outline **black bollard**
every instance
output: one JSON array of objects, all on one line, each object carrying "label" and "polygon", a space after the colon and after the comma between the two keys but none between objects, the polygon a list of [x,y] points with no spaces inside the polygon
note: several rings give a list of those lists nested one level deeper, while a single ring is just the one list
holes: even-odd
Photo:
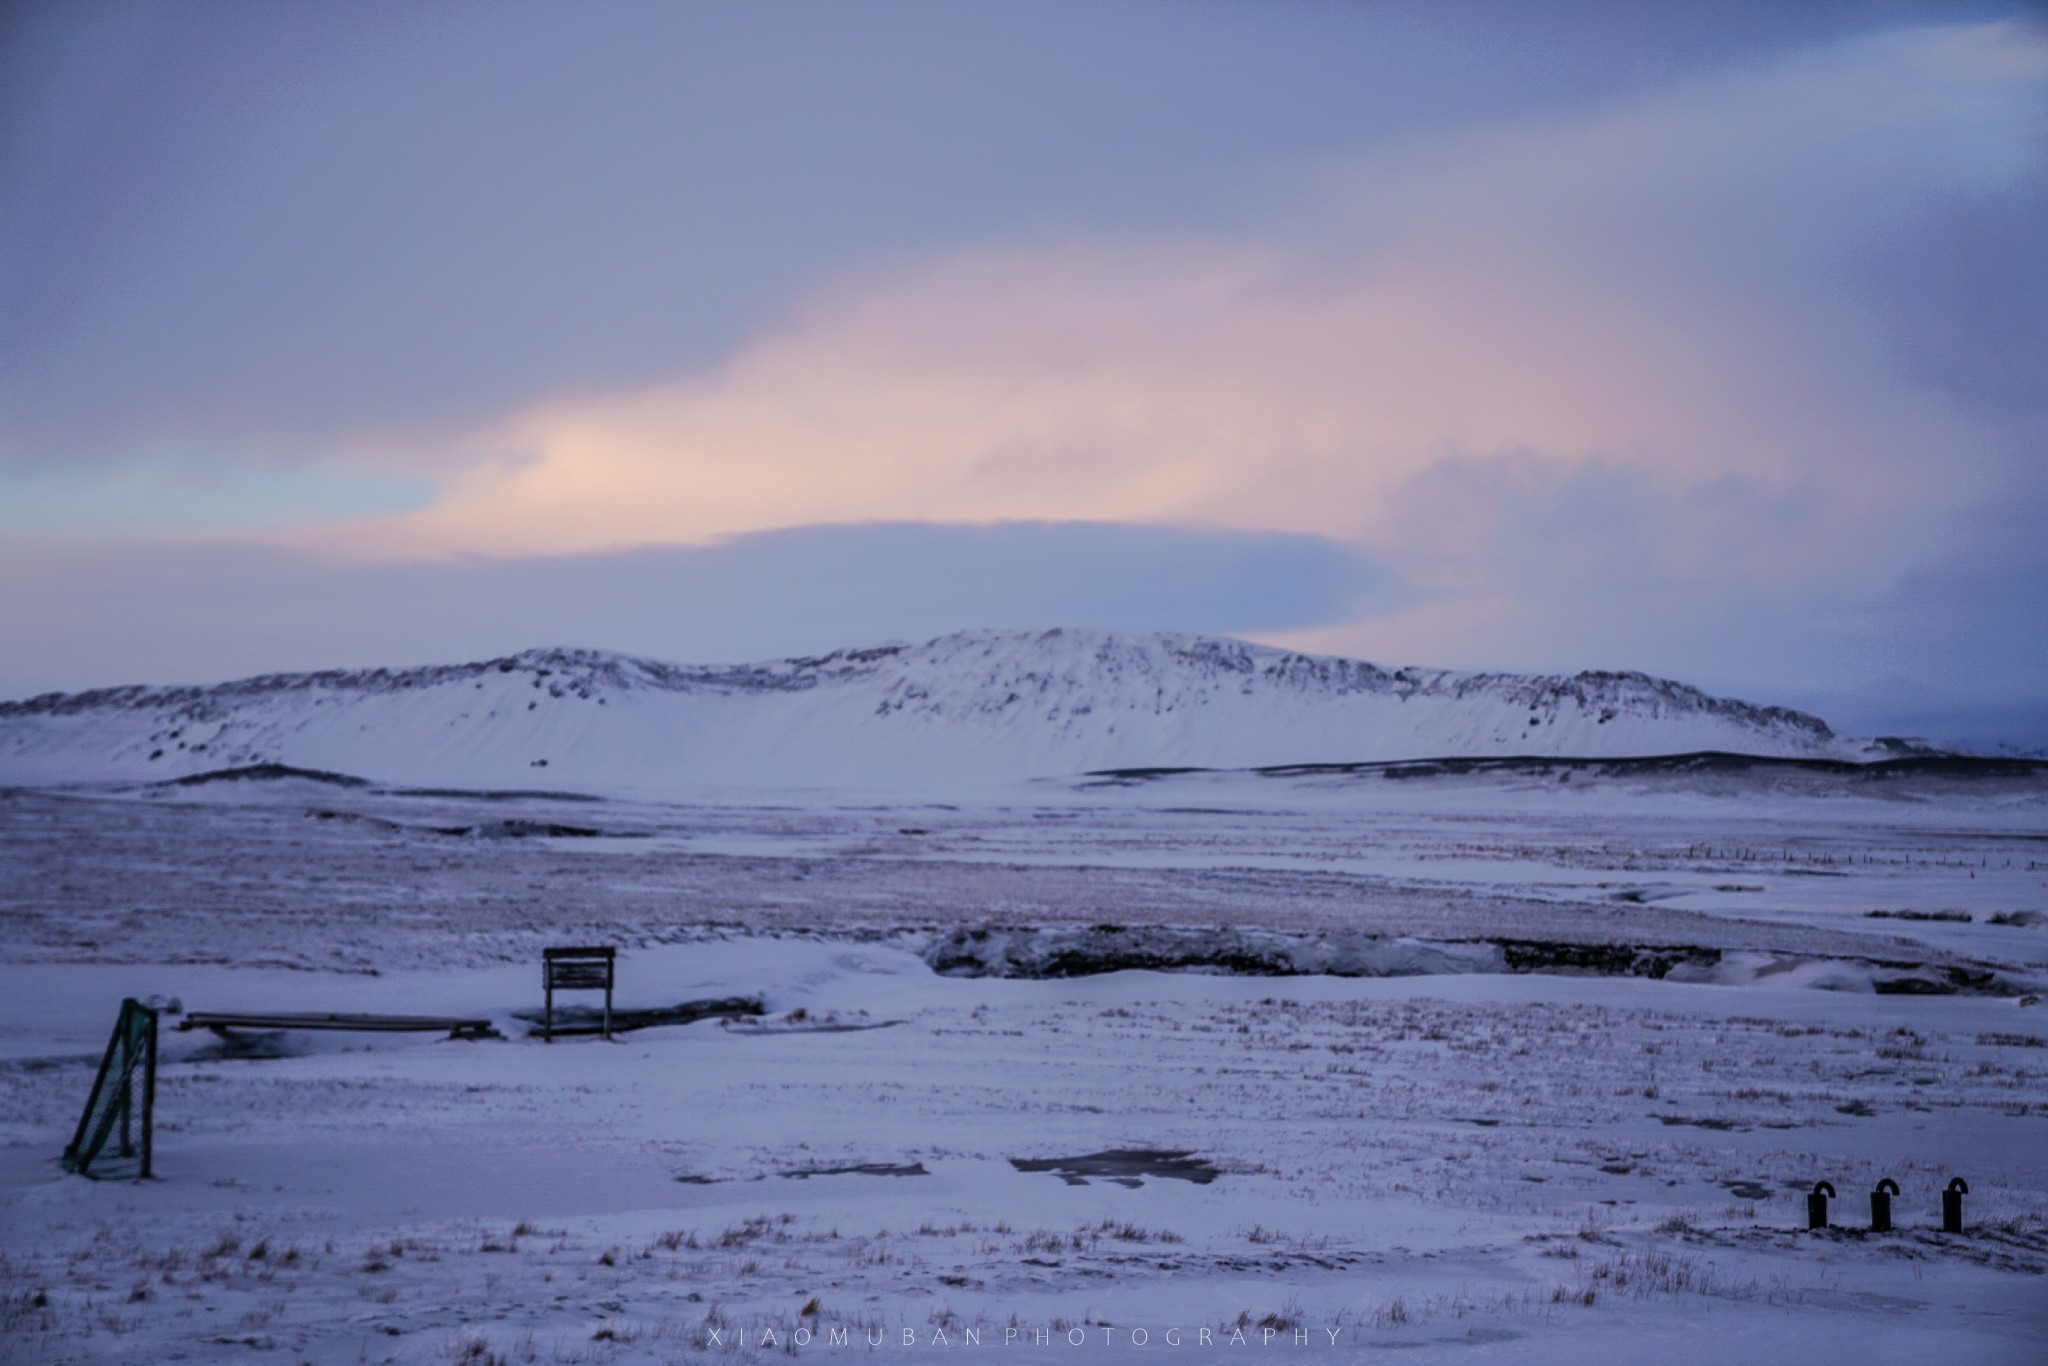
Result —
[{"label": "black bollard", "polygon": [[1967,1183],[1960,1177],[1954,1177],[1943,1194],[1943,1231],[1958,1234],[1963,1233],[1962,1210],[1962,1196],[1968,1192]]},{"label": "black bollard", "polygon": [[1871,1232],[1892,1232],[1891,1198],[1901,1192],[1896,1182],[1888,1177],[1880,1180],[1870,1197],[1871,1209]]},{"label": "black bollard", "polygon": [[1816,1230],[1828,1227],[1827,1201],[1837,1194],[1831,1184],[1824,1180],[1817,1183],[1808,1197],[1808,1206],[1809,1230]]}]

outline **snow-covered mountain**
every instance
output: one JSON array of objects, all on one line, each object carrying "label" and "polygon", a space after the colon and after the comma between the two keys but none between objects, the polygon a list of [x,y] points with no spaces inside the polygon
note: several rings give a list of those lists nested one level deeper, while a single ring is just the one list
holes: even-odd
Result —
[{"label": "snow-covered mountain", "polygon": [[1715,750],[1785,757],[1868,758],[1878,754],[1805,713],[1712,697],[1685,685],[1630,672],[1545,676],[1396,669],[1206,637],[1054,630],[974,632],[752,665],[684,666],[589,650],[535,650],[493,661],[440,667],[273,675],[207,687],[126,687],[0,703],[0,784],[165,778],[268,762],[410,784],[646,791],[738,786],[870,788],[954,787],[1140,766],[1238,767],[1454,756],[1625,756]]}]

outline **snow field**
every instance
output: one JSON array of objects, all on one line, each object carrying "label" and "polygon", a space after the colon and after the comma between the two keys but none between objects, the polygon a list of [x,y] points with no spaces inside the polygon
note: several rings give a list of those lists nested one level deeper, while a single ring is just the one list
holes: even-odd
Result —
[{"label": "snow field", "polygon": [[[669,1361],[775,1356],[808,1321],[818,1355],[886,1331],[885,1357],[932,1351],[931,1333],[1084,1327],[1086,1358],[1164,1349],[1164,1332],[1281,1323],[1340,1333],[1319,1356],[1406,1346],[1428,1361],[1492,1350],[1537,1360],[1612,1347],[1622,1322],[1682,1345],[1699,1325],[1820,1348],[1847,1333],[2014,1352],[2038,1331],[2009,1291],[2048,1272],[2048,1040],[2017,1030],[2033,1013],[1981,997],[1902,1001],[1814,992],[1582,978],[1255,979],[1128,973],[1058,982],[937,979],[910,953],[869,945],[749,940],[635,953],[622,971],[654,997],[756,987],[785,1027],[756,1035],[707,1022],[602,1041],[390,1042],[253,1061],[210,1057],[205,1036],[169,1035],[159,1095],[159,1183],[103,1186],[57,1176],[51,1159],[91,1072],[87,1001],[129,986],[134,969],[80,967],[39,989],[40,971],[9,968],[4,1122],[9,1340],[56,1360],[163,1360],[447,1360],[475,1343],[510,1360]],[[1009,1162],[1121,1148],[1192,1150],[1221,1171],[1213,1181],[1067,1182]],[[211,1007],[297,998],[313,1009],[357,984],[284,972],[159,968],[158,985]],[[433,1009],[521,1008],[529,994],[510,969],[392,976],[376,985]],[[1882,1174],[1905,1186],[1893,1237],[1804,1235],[1804,1189],[1823,1176],[1843,1192],[1837,1221],[1860,1227],[1859,1197]],[[1937,1234],[1935,1192],[1957,1170],[1971,1180],[1971,1237]],[[856,1164],[920,1165],[924,1176],[783,1175]],[[888,1028],[817,1033],[805,1022],[859,1014]]]},{"label": "snow field", "polygon": [[[972,801],[632,800],[383,791],[306,781],[0,791],[0,1358],[37,1362],[618,1363],[1016,1355],[1081,1362],[1240,1357],[1441,1361],[2038,1361],[2048,1334],[2048,1015],[2033,1000],[2048,972],[2042,794],[2017,783],[1653,780],[1288,779],[1208,774],[1115,787],[1038,782]],[[239,1055],[204,1033],[165,1033],[155,1183],[87,1183],[56,1169],[121,996],[177,997],[187,1009],[484,1014],[504,1041],[284,1033]],[[1307,944],[1457,944],[1380,961],[1430,975],[1253,977],[1132,971],[1053,979],[936,975],[926,955],[963,926],[1072,937],[1104,923],[1195,938],[1225,926]],[[537,1006],[541,944],[618,941],[622,1007],[758,993],[768,1015],[541,1045],[514,1014]],[[1657,977],[1491,970],[1500,938],[1587,949],[1682,945],[1716,954],[1713,969]],[[1131,1184],[1014,1166],[1116,1151],[1187,1153],[1217,1174],[1201,1183],[1120,1158]],[[1877,995],[1881,977],[1987,972],[2001,994]],[[1959,1173],[1971,1183],[1965,1237],[1938,1232],[1938,1190]],[[1898,1180],[1897,1234],[1860,1234],[1872,1184]],[[1831,1234],[1804,1233],[1805,1190],[1825,1178],[1841,1193]]]}]

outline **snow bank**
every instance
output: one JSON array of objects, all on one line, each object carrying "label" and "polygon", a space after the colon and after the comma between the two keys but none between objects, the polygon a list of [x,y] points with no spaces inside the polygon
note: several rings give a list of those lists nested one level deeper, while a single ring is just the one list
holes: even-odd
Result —
[{"label": "snow bank", "polygon": [[1522,939],[1444,940],[1362,933],[1304,936],[1257,929],[1102,925],[1083,927],[980,926],[958,929],[931,942],[922,955],[938,975],[1051,980],[1133,970],[1263,976],[1395,977],[1487,973],[1553,973],[1661,979],[1722,985],[1769,985],[1897,995],[2016,995],[2023,989],[1991,970],[1968,965],[1793,957],[1758,953],[1728,953],[1704,946],[1561,942]]}]

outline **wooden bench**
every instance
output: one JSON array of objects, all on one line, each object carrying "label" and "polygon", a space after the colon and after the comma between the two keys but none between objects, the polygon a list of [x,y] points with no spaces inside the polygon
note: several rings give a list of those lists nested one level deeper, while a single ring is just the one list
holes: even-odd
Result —
[{"label": "wooden bench", "polygon": [[232,1029],[267,1030],[324,1030],[378,1032],[447,1032],[450,1038],[476,1039],[497,1036],[489,1019],[449,1017],[322,1013],[245,1013],[191,1012],[180,1019],[179,1030],[208,1029],[224,1036]]},{"label": "wooden bench", "polygon": [[546,1042],[553,1042],[553,997],[556,990],[603,990],[605,998],[601,1035],[608,1041],[612,1036],[612,1001],[614,984],[616,949],[610,946],[570,946],[545,948],[543,956],[543,970],[545,997],[543,1036]]}]

